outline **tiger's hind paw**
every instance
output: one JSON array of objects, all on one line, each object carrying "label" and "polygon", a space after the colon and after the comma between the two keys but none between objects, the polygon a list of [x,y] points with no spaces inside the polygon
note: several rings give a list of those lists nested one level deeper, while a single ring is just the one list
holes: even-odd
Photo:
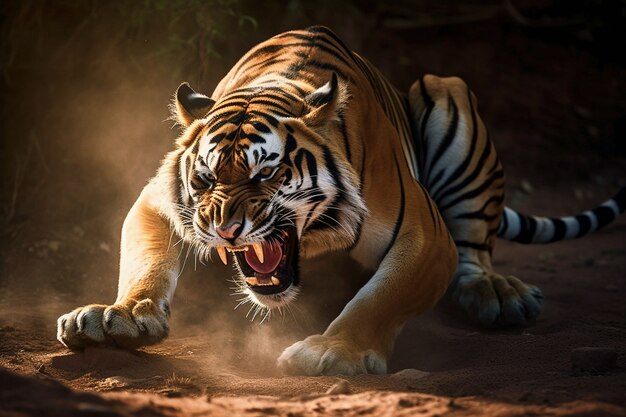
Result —
[{"label": "tiger's hind paw", "polygon": [[116,304],[111,306],[94,304],[78,308],[58,318],[57,323],[57,339],[70,349],[82,349],[88,346],[97,345],[106,346],[106,345],[132,349],[157,343],[166,338],[169,332],[168,318],[169,312],[167,305],[159,306],[150,299],[146,299],[129,305]]},{"label": "tiger's hind paw", "polygon": [[453,298],[469,313],[472,318],[477,320],[485,327],[505,327],[526,326],[528,321],[538,316],[543,306],[543,296],[541,291],[538,287],[527,285],[516,277],[485,273],[460,276],[457,280],[453,293]]}]

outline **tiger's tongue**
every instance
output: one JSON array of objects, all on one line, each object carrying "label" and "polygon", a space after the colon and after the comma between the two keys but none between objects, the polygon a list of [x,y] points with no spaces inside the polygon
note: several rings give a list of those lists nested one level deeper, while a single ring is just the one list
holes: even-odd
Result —
[{"label": "tiger's tongue", "polygon": [[279,264],[282,258],[282,249],[280,243],[274,241],[270,242],[266,242],[262,244],[263,254],[264,259],[262,263],[258,258],[254,250],[250,246],[245,253],[245,258],[248,265],[258,273],[263,274],[267,274],[273,272]]}]

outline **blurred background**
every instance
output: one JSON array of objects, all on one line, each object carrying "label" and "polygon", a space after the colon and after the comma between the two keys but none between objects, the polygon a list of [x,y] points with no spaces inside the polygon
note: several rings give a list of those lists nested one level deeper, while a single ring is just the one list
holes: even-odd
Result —
[{"label": "blurred background", "polygon": [[[233,64],[253,45],[281,31],[317,24],[329,26],[354,50],[368,58],[403,92],[423,73],[463,77],[478,97],[479,109],[497,147],[508,177],[508,203],[520,209],[533,191],[561,189],[559,201],[542,200],[533,206],[554,215],[593,207],[625,181],[626,154],[626,2],[617,0],[468,0],[331,1],[177,0],[114,1],[110,0],[1,1],[0,98],[0,305],[7,307],[40,297],[30,308],[46,309],[44,316],[56,317],[68,308],[88,302],[112,302],[116,294],[119,234],[124,216],[179,132],[171,126],[167,107],[177,86],[184,80],[208,95]],[[228,282],[204,272],[186,280],[177,296],[180,308],[195,308],[192,321],[203,322],[197,306],[204,304],[208,286],[216,288],[227,315],[235,304],[228,294]],[[225,268],[213,267],[219,274],[232,275]],[[53,333],[53,321],[44,323]]]}]

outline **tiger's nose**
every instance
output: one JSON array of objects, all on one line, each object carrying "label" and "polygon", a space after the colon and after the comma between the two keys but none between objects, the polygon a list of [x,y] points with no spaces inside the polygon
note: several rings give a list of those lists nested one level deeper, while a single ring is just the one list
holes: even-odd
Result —
[{"label": "tiger's nose", "polygon": [[216,227],[216,231],[219,236],[227,240],[233,240],[237,238],[241,234],[242,228],[242,224],[239,222],[235,222],[225,227],[221,226]]}]

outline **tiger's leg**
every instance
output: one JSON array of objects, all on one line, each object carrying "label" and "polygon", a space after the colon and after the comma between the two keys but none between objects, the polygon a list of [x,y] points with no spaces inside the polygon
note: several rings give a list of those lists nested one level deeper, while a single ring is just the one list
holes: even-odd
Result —
[{"label": "tiger's leg", "polygon": [[[387,361],[392,351],[396,337],[407,319],[434,306],[444,294],[452,278],[458,260],[454,244],[440,216],[434,210],[432,216],[426,208],[432,204],[425,191],[413,181],[406,191],[407,199],[401,226],[393,238],[392,245],[380,263],[376,272],[348,304],[322,335],[313,335],[288,347],[278,359],[278,365],[284,372],[292,374],[319,375],[374,373],[386,373]],[[363,253],[359,254],[352,253],[356,260],[365,264],[380,255]],[[367,228],[365,224],[361,241],[368,241]]]},{"label": "tiger's leg", "polygon": [[492,270],[491,258],[503,210],[504,192],[503,172],[494,147],[476,110],[476,98],[465,83],[459,78],[443,78],[427,75],[412,85],[410,92],[411,118],[419,145],[420,165],[420,179],[436,202],[455,241],[459,254],[459,263],[450,292],[455,300],[475,319],[486,326],[524,325],[526,321],[538,315],[542,308],[542,293],[537,287],[527,285],[517,278],[498,274]]},{"label": "tiger's leg", "polygon": [[170,240],[171,234],[169,223],[157,213],[150,203],[150,184],[144,190],[127,215],[122,230],[120,272],[117,299],[113,305],[92,304],[77,308],[59,318],[57,324],[57,339],[69,348],[79,349],[89,345],[106,344],[127,348],[134,348],[156,343],[167,337],[169,331],[168,320],[170,313],[170,303],[175,289],[178,272],[178,253],[171,247]]}]

